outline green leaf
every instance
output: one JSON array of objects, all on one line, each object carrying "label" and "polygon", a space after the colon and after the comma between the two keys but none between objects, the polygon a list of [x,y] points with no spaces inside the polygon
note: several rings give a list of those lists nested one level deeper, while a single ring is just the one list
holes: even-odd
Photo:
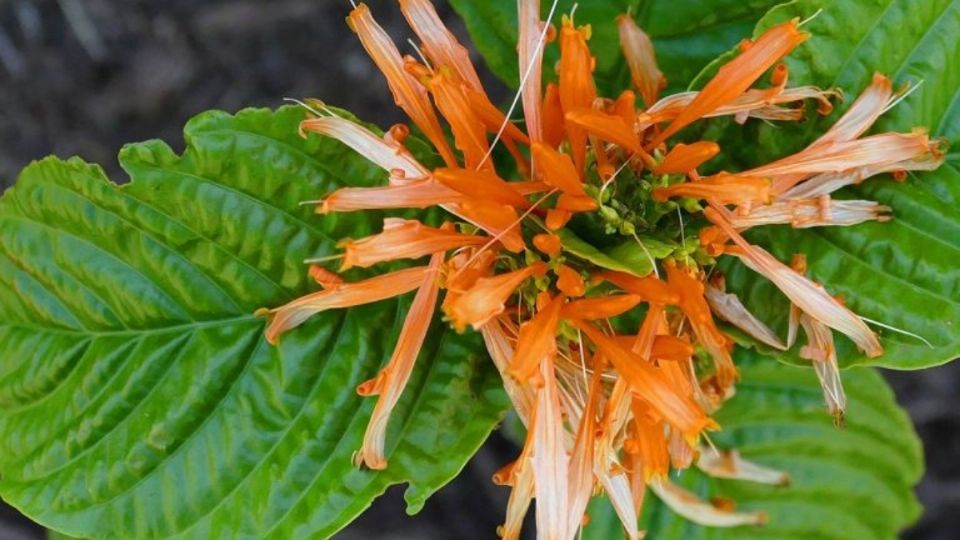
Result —
[{"label": "green leaf", "polygon": [[395,301],[318,315],[271,347],[263,338],[264,320],[251,314],[261,306],[275,306],[318,288],[306,278],[303,258],[330,253],[338,238],[368,234],[380,226],[369,213],[319,217],[298,201],[317,198],[343,184],[365,185],[383,182],[384,174],[334,140],[296,135],[302,111],[288,107],[278,111],[246,110],[234,116],[219,112],[202,113],[186,126],[187,151],[180,157],[159,140],[125,147],[119,161],[134,181],[121,187],[108,181],[98,166],[49,158],[31,165],[0,201],[0,351],[0,495],[47,527],[83,538],[328,537],[347,524],[390,485],[407,481],[408,512],[418,512],[427,497],[455,476],[498,421],[507,403],[480,341],[434,326],[388,431],[389,469],[378,473],[354,467],[351,456],[358,448],[375,400],[357,397],[355,386],[374,375],[390,354],[408,301]]},{"label": "green leaf", "polygon": [[674,247],[654,239],[643,239],[646,252],[634,241],[629,241],[615,246],[605,251],[601,251],[568,229],[562,229],[556,232],[560,239],[565,251],[600,267],[636,275],[642,277],[651,273],[653,269],[653,262],[651,258],[660,259],[667,256],[674,251]]},{"label": "green leaf", "polygon": [[[841,294],[855,313],[925,338],[932,347],[918,339],[879,328],[887,353],[876,359],[867,359],[844,338],[838,345],[842,364],[872,363],[899,369],[916,369],[944,363],[960,355],[960,194],[960,70],[960,0],[933,0],[922,2],[907,0],[801,0],[774,9],[759,23],[757,32],[793,17],[808,17],[822,8],[822,12],[804,27],[813,36],[788,58],[792,85],[815,84],[823,87],[838,86],[852,99],[869,84],[875,70],[890,75],[896,85],[923,80],[923,85],[881,119],[873,132],[928,128],[932,136],[947,138],[953,145],[946,163],[937,171],[912,175],[901,184],[886,176],[870,179],[856,188],[843,191],[842,197],[875,200],[894,209],[894,219],[886,223],[872,223],[846,228],[792,229],[786,226],[763,227],[750,236],[784,261],[797,251],[807,253],[812,277],[824,284],[832,294]],[[759,140],[729,140],[727,146],[742,144],[759,162],[793,153],[828,128],[845,107],[831,116],[799,125],[759,126]],[[729,269],[728,286],[745,298],[747,305],[760,317],[782,328],[786,317],[785,303],[771,285],[737,263]]]},{"label": "green leaf", "polygon": [[[767,10],[781,1],[777,0],[713,0],[709,2],[697,0],[560,0],[552,23],[559,27],[562,14],[568,14],[576,3],[575,21],[579,24],[591,24],[593,32],[590,47],[597,60],[596,76],[601,92],[613,96],[631,87],[629,72],[622,57],[615,20],[617,16],[629,12],[653,39],[657,50],[658,64],[666,76],[671,90],[683,89],[705,64],[749,35],[754,25]],[[475,45],[485,59],[489,69],[515,89],[519,81],[516,49],[517,33],[516,2],[501,0],[450,0],[464,20]],[[544,65],[552,68],[558,56],[555,45],[547,48]],[[541,0],[542,16],[547,17],[552,1]]]},{"label": "green leaf", "polygon": [[[790,473],[791,485],[783,487],[766,486],[743,481],[713,479],[694,469],[682,472],[676,481],[706,499],[717,497],[733,500],[740,510],[767,512],[770,521],[763,527],[705,528],[677,516],[651,493],[647,495],[641,526],[647,529],[649,538],[660,540],[733,539],[896,539],[899,531],[914,522],[921,512],[913,490],[922,473],[922,456],[920,444],[905,412],[897,406],[892,392],[876,371],[864,367],[843,372],[849,403],[845,426],[838,429],[824,409],[820,389],[812,370],[791,367],[749,352],[738,357],[742,378],[735,397],[723,406],[716,417],[723,429],[711,437],[720,449],[738,449],[746,460]],[[596,498],[589,511],[592,520],[584,530],[584,539],[619,538],[621,528],[609,504]]]}]

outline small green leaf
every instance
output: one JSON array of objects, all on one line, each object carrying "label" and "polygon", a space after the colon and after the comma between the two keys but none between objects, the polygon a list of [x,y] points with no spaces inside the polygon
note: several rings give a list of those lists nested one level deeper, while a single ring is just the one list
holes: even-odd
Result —
[{"label": "small green leaf", "polygon": [[[908,0],[799,0],[776,8],[759,23],[757,32],[793,17],[804,18],[824,10],[803,28],[813,35],[788,58],[791,83],[839,87],[848,95],[847,104],[869,84],[874,72],[886,73],[896,86],[924,81],[921,87],[881,118],[873,132],[929,129],[931,136],[945,138],[953,145],[945,164],[934,172],[911,174],[905,182],[896,182],[887,176],[869,179],[856,188],[844,190],[840,197],[874,200],[893,208],[894,219],[886,223],[872,223],[855,226],[795,230],[786,226],[764,227],[752,232],[751,238],[785,261],[795,252],[807,253],[811,275],[835,294],[842,294],[848,305],[860,315],[917,335],[930,342],[878,327],[887,353],[876,359],[867,359],[845,338],[837,342],[842,364],[870,363],[901,369],[916,369],[944,363],[960,356],[960,144],[960,34],[960,0],[935,0],[920,2]],[[723,147],[742,145],[755,162],[778,158],[800,149],[832,124],[845,107],[832,115],[798,125],[759,126],[759,140],[738,139],[720,143]],[[785,325],[786,303],[772,285],[738,264],[731,264],[727,284],[761,318],[782,329]]]},{"label": "small green leaf", "polygon": [[[621,54],[615,18],[622,14],[631,13],[641,27],[652,37],[656,47],[658,63],[668,80],[671,90],[682,90],[705,64],[749,35],[754,25],[767,10],[781,1],[774,0],[629,0],[560,0],[552,23],[559,27],[562,14],[569,14],[576,3],[575,23],[592,25],[592,35],[589,45],[597,60],[596,78],[602,92],[613,96],[631,87],[629,73]],[[450,0],[464,20],[475,45],[483,56],[490,70],[514,88],[518,86],[519,76],[516,50],[517,32],[516,2],[501,0]],[[544,65],[552,68],[558,56],[555,47],[548,47]],[[547,0],[541,2],[542,15],[546,17],[552,2]]]},{"label": "small green leaf", "polygon": [[393,417],[387,439],[390,465],[383,473],[357,469],[350,456],[358,449],[375,400],[358,397],[355,386],[374,375],[390,354],[408,302],[396,301],[318,315],[271,347],[263,340],[264,319],[251,315],[256,308],[281,304],[318,287],[308,282],[302,259],[330,253],[339,237],[363,236],[379,228],[376,215],[346,214],[320,218],[299,201],[319,198],[342,184],[370,185],[384,181],[384,174],[335,140],[297,135],[302,110],[287,107],[278,111],[246,110],[234,116],[214,111],[197,116],[186,128],[187,149],[181,157],[159,140],[125,147],[119,159],[133,181],[121,187],[110,182],[99,168],[75,158],[65,161],[51,158],[32,164],[0,202],[0,351],[0,496],[49,528],[82,538],[300,538],[329,536],[347,524],[390,485],[407,481],[408,512],[419,511],[427,497],[457,474],[498,421],[507,403],[477,336],[458,336],[436,323]]},{"label": "small green leaf", "polygon": [[[915,521],[921,512],[913,490],[923,471],[920,444],[905,412],[897,406],[892,392],[877,372],[866,368],[846,370],[843,375],[849,403],[845,426],[838,428],[824,410],[820,388],[812,370],[787,366],[748,352],[737,357],[742,376],[735,397],[725,404],[716,417],[723,430],[711,436],[720,449],[738,449],[747,460],[790,473],[791,485],[780,487],[766,486],[743,481],[714,479],[692,468],[672,479],[706,499],[719,497],[731,500],[739,510],[767,512],[770,521],[763,527],[707,528],[691,523],[675,514],[648,492],[641,525],[656,540],[738,539],[788,540],[797,539],[895,539],[901,530]],[[589,509],[590,523],[584,530],[584,539],[620,538],[620,525],[607,502],[596,498]]]},{"label": "small green leaf", "polygon": [[634,240],[619,244],[605,251],[600,250],[582,239],[568,229],[561,229],[556,233],[560,238],[564,250],[576,256],[603,268],[632,274],[642,277],[650,274],[653,270],[653,259],[659,259],[667,256],[675,250],[672,246],[653,239],[643,239],[645,250]]}]

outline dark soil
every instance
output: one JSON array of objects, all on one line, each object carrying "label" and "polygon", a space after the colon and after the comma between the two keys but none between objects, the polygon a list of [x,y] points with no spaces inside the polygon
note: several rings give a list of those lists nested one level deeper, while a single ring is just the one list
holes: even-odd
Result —
[{"label": "dark soil", "polygon": [[[349,9],[348,0],[275,0],[270,2],[202,0],[4,0],[0,4],[0,179],[8,187],[25,164],[51,153],[63,156],[78,155],[103,165],[115,179],[123,179],[115,158],[118,149],[126,142],[157,138],[182,147],[181,128],[188,118],[210,108],[232,111],[248,106],[278,106],[284,97],[318,97],[385,126],[401,120],[383,83],[343,21]],[[377,538],[459,539],[490,538],[501,519],[508,492],[489,483],[492,473],[516,454],[510,443],[495,435],[455,481],[430,500],[422,513],[412,518],[405,515],[401,487],[390,490],[367,514],[337,537],[350,539]],[[960,535],[960,363],[918,373],[887,373],[902,403],[908,408],[926,445],[928,471],[918,491],[927,511],[922,521],[904,538],[952,540]],[[42,538],[42,530],[6,507],[0,511],[0,540]],[[372,0],[368,3],[388,30],[402,42],[409,34],[393,2]],[[463,28],[448,9],[441,10],[461,36]],[[502,86],[491,80],[496,95],[505,96]]]}]

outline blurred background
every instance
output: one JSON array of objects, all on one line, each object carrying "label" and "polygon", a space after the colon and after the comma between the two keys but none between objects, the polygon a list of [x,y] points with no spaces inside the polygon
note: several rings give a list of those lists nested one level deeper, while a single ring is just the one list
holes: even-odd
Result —
[{"label": "blurred background", "polygon": [[[102,165],[115,180],[123,180],[115,155],[124,143],[160,137],[176,148],[182,148],[181,128],[190,117],[211,107],[232,111],[248,106],[278,107],[284,97],[317,97],[384,126],[401,120],[383,80],[343,21],[350,8],[348,0],[107,0],[0,0],[0,183],[4,189],[14,182],[20,168],[50,153],[65,157],[77,155]],[[508,492],[489,482],[494,471],[515,457],[517,450],[496,433],[458,478],[429,501],[421,515],[407,517],[400,487],[394,487],[363,517],[336,537],[345,539],[489,539],[502,519]],[[926,447],[927,473],[918,490],[926,511],[920,522],[903,536],[908,539],[954,540],[960,532],[960,362],[922,372],[885,372],[900,400],[908,410]],[[0,505],[0,540],[43,539],[44,531],[9,507]],[[381,24],[402,44],[410,34],[393,1],[367,0]],[[450,27],[468,43],[461,23],[443,0],[435,1]],[[507,91],[499,81],[486,80],[493,96],[506,99]]]}]

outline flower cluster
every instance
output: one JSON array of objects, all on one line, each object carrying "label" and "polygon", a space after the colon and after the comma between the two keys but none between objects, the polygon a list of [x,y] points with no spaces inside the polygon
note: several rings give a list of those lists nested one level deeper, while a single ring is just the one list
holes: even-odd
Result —
[{"label": "flower cluster", "polygon": [[[779,223],[800,228],[888,220],[890,209],[874,202],[832,198],[834,191],[887,171],[902,180],[905,171],[934,169],[943,161],[943,149],[922,131],[863,136],[877,118],[903,96],[880,74],[831,129],[801,152],[751,170],[699,174],[722,149],[712,141],[673,141],[685,128],[705,118],[729,116],[736,120],[799,121],[812,100],[825,115],[838,92],[806,86],[790,88],[783,57],[808,38],[796,20],[782,23],[750,41],[699,91],[659,97],[666,81],[657,67],[651,41],[628,15],[617,19],[622,48],[642,107],[632,89],[610,98],[598,95],[588,43],[590,31],[565,15],[558,29],[542,19],[538,0],[519,0],[518,55],[524,123],[515,124],[490,101],[463,45],[445,28],[429,0],[400,0],[400,8],[420,40],[420,59],[402,55],[363,3],[350,12],[348,23],[384,76],[396,102],[442,158],[444,167],[425,168],[404,145],[409,129],[399,124],[380,136],[318,104],[300,130],[338,139],[389,173],[389,184],[373,188],[343,188],[325,196],[317,213],[440,207],[450,216],[443,224],[387,217],[380,234],[342,241],[341,270],[427,256],[429,262],[351,283],[319,264],[309,270],[323,289],[268,312],[267,340],[273,342],[317,312],[369,303],[416,291],[391,360],[376,377],[356,390],[378,399],[356,462],[373,469],[386,468],[385,436],[390,414],[404,389],[438,305],[455,330],[479,330],[527,435],[521,455],[493,478],[513,488],[500,536],[517,539],[527,507],[535,500],[538,532],[543,538],[574,538],[591,495],[602,489],[610,498],[630,538],[638,538],[637,520],[647,486],[685,517],[717,527],[762,522],[764,516],[702,501],[668,481],[669,470],[695,465],[711,474],[778,484],[785,476],[704,445],[706,431],[719,427],[710,416],[733,392],[739,375],[731,355],[733,341],[717,324],[719,318],[759,342],[783,350],[793,347],[802,327],[807,340],[798,353],[816,368],[829,410],[841,418],[845,400],[834,347],[834,331],[846,335],[869,357],[884,353],[879,339],[861,318],[805,274],[805,260],[799,253],[788,265],[743,238],[745,229]],[[776,285],[790,300],[789,330],[784,340],[724,289],[723,276],[712,266],[720,256],[734,257]],[[576,234],[627,247],[638,265],[611,265],[571,247]],[[559,46],[556,83],[542,84],[544,48],[555,41]],[[500,142],[506,152],[492,159]]]}]

